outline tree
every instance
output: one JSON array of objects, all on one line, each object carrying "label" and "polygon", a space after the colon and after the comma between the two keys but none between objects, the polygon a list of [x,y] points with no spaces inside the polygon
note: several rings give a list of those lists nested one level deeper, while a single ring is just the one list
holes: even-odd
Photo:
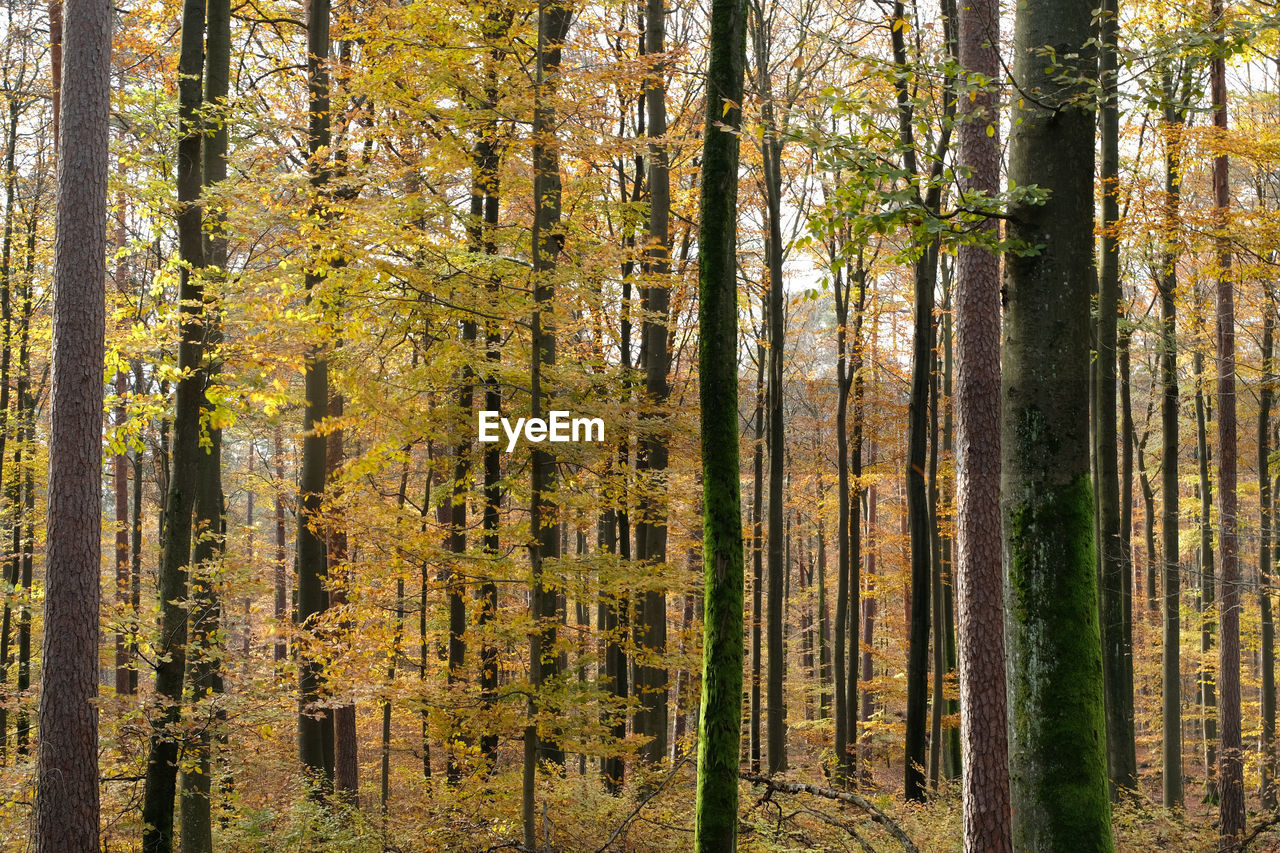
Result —
[{"label": "tree", "polygon": [[[968,853],[1007,853],[1011,852],[1003,613],[1003,575],[998,555],[1001,532],[998,510],[1000,490],[1000,257],[981,245],[963,245],[958,248],[955,298],[956,538],[955,582],[957,591],[961,738],[963,761],[964,850]],[[995,111],[995,94],[989,85],[976,85],[974,98],[960,98],[959,141],[960,190],[994,195],[999,189],[1000,150]],[[958,4],[958,59],[967,86],[998,78],[999,71],[999,4],[994,0],[969,0]],[[990,235],[996,231],[996,221],[988,219],[979,226]]]},{"label": "tree", "polygon": [[703,491],[704,612],[702,686],[698,739],[695,848],[702,853],[719,853],[737,848],[738,765],[743,671],[743,551],[740,491],[738,419],[736,233],[738,151],[745,64],[747,3],[743,0],[712,0],[699,209],[699,386]]},{"label": "tree", "polygon": [[[1091,3],[1079,0],[1054,4],[1028,4],[1017,9],[1013,76],[1024,93],[1014,111],[1010,145],[1009,185],[1038,185],[1049,193],[1041,206],[1024,197],[1010,201],[1008,236],[1025,250],[1007,257],[1005,276],[1001,486],[1007,592],[1005,605],[1010,708],[1010,787],[1014,849],[1054,850],[1113,850],[1107,784],[1101,654],[1094,541],[1094,512],[1089,463],[1089,342],[1091,270],[1079,260],[1092,255],[1093,227],[1094,121],[1088,102],[1090,81],[1095,79]],[[1055,62],[1045,62],[1045,51],[1055,52]],[[1052,32],[1053,46],[1042,43]]]},{"label": "tree", "polygon": [[179,753],[175,730],[180,720],[188,636],[186,601],[188,594],[188,568],[192,554],[192,524],[200,478],[200,432],[205,380],[205,291],[202,277],[205,259],[202,211],[199,202],[203,182],[201,109],[203,104],[204,46],[206,4],[198,0],[187,0],[183,6],[179,68],[179,129],[177,183],[178,212],[180,335],[177,367],[183,372],[177,383],[173,420],[172,469],[163,511],[164,545],[158,583],[161,616],[159,654],[155,669],[156,694],[162,706],[152,721],[143,808],[146,825],[142,844],[145,853],[169,853],[173,843],[173,825]]},{"label": "tree", "polygon": [[111,5],[95,0],[66,0],[65,76],[61,82],[62,138],[59,143],[58,196],[54,254],[53,378],[49,438],[50,453],[43,658],[39,711],[40,737],[37,760],[34,848],[37,853],[92,853],[99,849],[98,732],[97,688],[101,542],[101,483],[106,254],[105,235],[108,160],[111,34]]},{"label": "tree", "polygon": [[1094,408],[1096,421],[1100,574],[1101,618],[1107,726],[1107,748],[1109,775],[1114,790],[1134,791],[1138,785],[1134,730],[1131,603],[1132,583],[1121,534],[1120,489],[1117,452],[1117,332],[1120,309],[1119,241],[1116,231],[1119,214],[1119,105],[1117,48],[1118,26],[1118,2],[1109,0],[1102,9],[1098,46],[1101,95],[1099,126],[1101,138],[1102,240],[1099,258],[1096,397]]},{"label": "tree", "polygon": [[[1245,830],[1245,800],[1241,730],[1240,639],[1240,578],[1238,554],[1238,533],[1236,385],[1234,288],[1230,237],[1227,232],[1230,201],[1227,151],[1219,148],[1213,160],[1212,177],[1215,229],[1216,279],[1219,506],[1221,565],[1221,635],[1219,655],[1221,749],[1219,755],[1219,794],[1220,850],[1237,850]],[[1216,31],[1216,50],[1210,64],[1213,123],[1219,142],[1225,141],[1228,124],[1228,113],[1222,0],[1212,0],[1211,15]]]}]

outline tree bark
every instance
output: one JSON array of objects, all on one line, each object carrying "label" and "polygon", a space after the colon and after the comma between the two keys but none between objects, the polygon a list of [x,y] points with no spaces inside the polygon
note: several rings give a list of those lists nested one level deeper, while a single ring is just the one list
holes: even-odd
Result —
[{"label": "tree bark", "polygon": [[[1009,762],[1013,847],[1040,851],[1113,850],[1107,782],[1102,665],[1094,539],[1094,513],[1089,461],[1089,362],[1091,269],[1079,259],[1091,257],[1093,240],[1094,119],[1088,104],[1087,80],[1095,75],[1090,2],[1070,0],[1053,5],[1027,4],[1016,15],[1014,80],[1038,98],[1018,101],[1010,141],[1010,186],[1038,185],[1051,194],[1042,206],[1015,199],[1009,206],[1008,237],[1021,245],[1042,247],[1035,256],[1006,256],[1003,373],[1001,501],[1004,533],[1010,718]],[[1046,68],[1041,51],[1050,38],[1062,67]]]},{"label": "tree bark", "polygon": [[[1234,283],[1230,239],[1227,233],[1230,198],[1228,156],[1223,150],[1214,157],[1212,179],[1215,207],[1215,246],[1217,257],[1217,360],[1220,552],[1221,556],[1221,635],[1219,657],[1221,749],[1219,755],[1220,809],[1220,850],[1237,850],[1246,829],[1241,722],[1240,648],[1240,604],[1237,519],[1237,447]],[[1228,125],[1228,94],[1225,68],[1222,0],[1211,0],[1211,13],[1217,33],[1217,50],[1210,63],[1213,122],[1220,143],[1224,143]]]},{"label": "tree bark", "polygon": [[[736,230],[738,154],[746,44],[746,3],[742,0],[712,0],[699,209],[699,383],[704,521],[704,625],[702,691],[698,738],[695,849],[700,853],[736,850],[738,818],[738,776],[743,659],[743,561],[739,458]],[[721,123],[732,132],[719,132]]]},{"label": "tree bark", "polygon": [[1095,447],[1097,463],[1101,614],[1107,729],[1107,756],[1113,800],[1120,791],[1136,791],[1138,782],[1134,722],[1132,628],[1127,604],[1131,599],[1132,578],[1127,570],[1121,526],[1120,489],[1117,454],[1117,333],[1121,305],[1118,220],[1119,128],[1117,39],[1118,35],[1118,0],[1104,0],[1100,21],[1099,56],[1101,161],[1099,175],[1102,186],[1102,230],[1098,284],[1098,304],[1095,418]]},{"label": "tree bark", "polygon": [[179,749],[174,733],[180,721],[188,631],[185,601],[188,595],[188,569],[192,545],[192,520],[199,480],[199,439],[203,385],[205,295],[202,274],[204,259],[202,212],[198,202],[203,182],[201,119],[204,61],[205,3],[198,0],[184,2],[179,63],[179,134],[177,166],[178,232],[181,266],[179,284],[180,316],[178,365],[182,373],[177,385],[173,419],[172,459],[163,519],[163,553],[158,582],[161,619],[155,682],[157,698],[161,705],[152,721],[143,805],[143,850],[147,853],[170,853],[172,841]]},{"label": "tree bark", "polygon": [[95,0],[65,0],[68,24],[66,77],[61,92],[63,138],[60,145],[54,259],[53,340],[44,632],[39,712],[40,736],[36,773],[34,849],[37,853],[92,853],[99,848],[97,685],[101,541],[102,375],[105,329],[105,228],[108,161],[111,7]]},{"label": "tree bark", "polygon": [[1275,736],[1276,708],[1275,685],[1275,642],[1271,586],[1272,565],[1271,540],[1273,501],[1269,471],[1270,459],[1270,417],[1275,381],[1274,356],[1275,302],[1273,289],[1268,285],[1263,310],[1262,371],[1259,390],[1259,409],[1257,429],[1259,506],[1259,591],[1261,647],[1261,798],[1264,809],[1276,808],[1276,777]]},{"label": "tree bark", "polygon": [[[956,542],[955,580],[957,591],[961,744],[963,756],[963,848],[966,853],[1011,853],[1003,611],[1003,575],[1000,560],[1001,524],[999,509],[1001,452],[1000,427],[1000,257],[976,244],[958,248],[955,298]],[[994,195],[1000,188],[1000,144],[994,87],[984,86],[971,98],[960,98],[959,162],[964,172],[960,188]],[[995,0],[974,0],[958,4],[958,51],[961,74],[979,74],[992,81],[1000,76],[999,3]],[[990,218],[980,225],[990,237],[997,233],[997,223]]]}]

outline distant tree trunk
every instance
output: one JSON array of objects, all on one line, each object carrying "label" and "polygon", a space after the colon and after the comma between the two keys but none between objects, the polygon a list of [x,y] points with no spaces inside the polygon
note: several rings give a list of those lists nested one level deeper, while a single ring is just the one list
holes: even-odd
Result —
[{"label": "distant tree trunk", "polygon": [[[743,659],[743,566],[738,413],[737,273],[736,258],[738,153],[746,43],[746,3],[741,0],[712,0],[699,206],[699,376],[704,522],[704,630],[701,710],[699,715],[695,847],[698,853],[720,853],[736,849],[738,818],[738,778]],[[718,132],[721,123],[733,132]]]},{"label": "distant tree trunk", "polygon": [[[1237,850],[1245,830],[1245,799],[1242,755],[1239,618],[1240,612],[1237,517],[1237,448],[1234,284],[1230,240],[1226,232],[1229,211],[1228,156],[1223,150],[1214,157],[1212,178],[1215,206],[1215,243],[1217,258],[1217,343],[1220,549],[1221,553],[1221,639],[1219,653],[1221,748],[1219,758],[1220,798],[1220,850]],[[1217,50],[1210,63],[1210,71],[1214,126],[1224,144],[1228,121],[1224,39],[1221,35],[1223,7],[1222,0],[1211,0],[1211,17],[1218,32]]]},{"label": "distant tree trunk", "polygon": [[761,700],[764,561],[763,554],[763,514],[765,439],[765,377],[766,363],[763,326],[767,315],[768,293],[764,292],[761,299],[762,326],[756,339],[756,391],[754,415],[755,428],[753,446],[753,486],[751,511],[752,597],[751,647],[750,656],[751,675],[749,737],[749,760],[752,773],[761,772],[762,704]]},{"label": "distant tree trunk", "polygon": [[[356,728],[356,707],[353,700],[333,708],[334,746],[334,787],[336,795],[358,808],[358,744]],[[329,569],[330,606],[342,607],[348,604],[347,592],[351,582],[345,521],[341,510],[335,508],[327,522],[326,557]],[[340,493],[339,478],[344,458],[344,429],[337,428],[328,432],[326,439],[326,480],[334,500]],[[341,393],[331,393],[328,402],[328,416],[340,420],[344,414],[345,399]],[[349,618],[342,618],[342,633],[350,632],[351,624]]]},{"label": "distant tree trunk", "polygon": [[[1181,808],[1183,804],[1181,710],[1179,528],[1177,343],[1176,338],[1176,230],[1181,187],[1181,132],[1185,123],[1185,110],[1177,107],[1172,83],[1165,75],[1165,119],[1166,143],[1165,166],[1166,188],[1164,268],[1159,283],[1161,310],[1160,317],[1162,342],[1160,364],[1163,449],[1161,468],[1162,509],[1163,651],[1162,676],[1162,763],[1163,801],[1166,808]],[[1155,593],[1149,581],[1148,594]]]},{"label": "distant tree trunk", "polygon": [[[932,672],[933,678],[930,708],[929,761],[929,788],[936,792],[942,775],[942,733],[944,681],[946,671],[944,621],[944,596],[950,591],[944,589],[941,555],[941,541],[938,504],[940,491],[937,480],[938,464],[939,419],[937,409],[939,402],[939,388],[937,364],[937,348],[934,346],[930,379],[928,492],[929,502],[928,512],[931,544],[931,616],[933,625]],[[938,325],[934,322],[934,338],[936,342]]]},{"label": "distant tree trunk", "polygon": [[[304,370],[305,399],[304,434],[297,507],[296,554],[297,624],[306,630],[314,630],[317,619],[329,607],[327,554],[323,531],[322,507],[326,476],[326,436],[319,430],[328,410],[329,390],[327,345],[317,343],[307,354]],[[323,195],[330,176],[329,153],[331,138],[329,51],[330,0],[311,0],[308,11],[307,73],[309,97],[308,147],[310,180],[314,191]],[[298,745],[300,761],[320,794],[332,790],[334,771],[334,711],[322,706],[322,663],[306,657],[299,661]],[[310,300],[325,277],[315,271],[307,273],[304,282]]]},{"label": "distant tree trunk", "polygon": [[[1016,11],[1014,76],[1027,91],[1053,92],[1050,107],[1030,100],[1018,101],[1010,141],[1009,185],[1037,184],[1051,194],[1042,206],[1018,200],[1009,205],[1008,237],[1022,245],[1044,247],[1034,256],[1006,255],[1004,323],[1001,499],[1004,535],[1009,691],[1009,764],[1013,848],[1043,851],[1113,851],[1106,765],[1106,737],[1089,451],[1088,399],[1091,269],[1078,259],[1090,257],[1093,248],[1094,120],[1087,103],[1087,80],[1095,75],[1089,0],[1066,0],[1055,5],[1027,4]],[[1045,67],[1042,39],[1051,38],[1065,67]]]},{"label": "distant tree trunk", "polygon": [[[464,430],[461,439],[453,448],[452,498],[448,513],[448,549],[455,557],[443,565],[440,576],[448,592],[447,682],[451,687],[462,682],[466,648],[466,586],[460,570],[465,561],[467,549],[467,508],[470,485],[474,478],[471,463],[472,444],[469,433]],[[449,785],[457,785],[463,774],[458,752],[465,751],[465,737],[459,729],[459,720],[454,716],[447,752],[446,778]],[[457,408],[465,423],[473,420],[475,373],[468,365],[463,365],[458,377]],[[462,322],[462,346],[465,352],[474,349],[477,332],[476,322],[465,318]]]},{"label": "distant tree trunk", "polygon": [[817,483],[819,514],[817,524],[816,539],[817,619],[819,711],[819,719],[828,719],[830,715],[831,696],[828,686],[831,681],[831,663],[829,651],[830,641],[830,627],[829,609],[825,576],[827,560],[825,526],[822,510],[825,509],[825,491],[823,479],[820,474]]},{"label": "distant tree trunk", "polygon": [[[1001,547],[1001,523],[999,513],[1001,451],[1000,412],[1000,258],[993,251],[973,245],[958,248],[955,298],[956,540],[955,582],[957,591],[961,746],[963,754],[963,848],[966,853],[1011,853],[1010,820]],[[999,191],[1001,154],[994,87],[984,86],[971,98],[960,98],[959,164],[969,170],[960,187],[993,194]],[[973,0],[958,4],[958,52],[961,75],[979,74],[993,81],[1001,74],[999,0]],[[989,219],[981,224],[988,237],[997,233],[997,222]]]},{"label": "distant tree trunk", "polygon": [[1134,428],[1131,399],[1130,331],[1126,328],[1118,334],[1117,345],[1118,376],[1121,413],[1121,468],[1120,531],[1125,572],[1129,593],[1126,603],[1130,630],[1130,640],[1132,640],[1133,595],[1136,578],[1134,567],[1132,534],[1133,530],[1134,483]]},{"label": "distant tree trunk", "polygon": [[[533,124],[534,212],[531,241],[532,245],[535,307],[532,322],[531,417],[541,417],[546,409],[549,396],[542,386],[544,369],[555,365],[556,356],[556,334],[550,310],[554,299],[554,277],[565,238],[560,228],[561,188],[558,154],[554,138],[557,115],[554,99],[564,40],[572,22],[573,9],[554,0],[538,0],[538,41]],[[554,584],[546,583],[542,561],[560,556],[560,540],[556,509],[548,495],[555,490],[556,459],[538,445],[531,453],[530,523],[531,607],[535,626],[530,638],[530,674],[535,689],[557,676],[560,666],[554,650],[556,639],[557,596]],[[537,847],[535,804],[536,769],[540,760],[563,765],[564,753],[556,741],[540,739],[535,723],[525,728],[522,806],[525,846]],[[537,696],[531,698],[530,718],[539,711]]]},{"label": "distant tree trunk", "polygon": [[1217,722],[1214,666],[1210,663],[1216,624],[1215,591],[1215,567],[1211,519],[1212,489],[1210,477],[1210,454],[1207,435],[1208,412],[1202,383],[1204,377],[1203,354],[1197,350],[1193,355],[1193,365],[1197,435],[1197,456],[1199,472],[1200,553],[1201,567],[1200,594],[1198,598],[1198,611],[1200,626],[1201,667],[1197,674],[1204,740],[1206,802],[1217,803],[1218,797],[1216,755],[1217,739]]},{"label": "distant tree trunk", "polygon": [[[927,683],[930,624],[931,543],[926,475],[928,435],[927,410],[932,362],[934,294],[937,278],[939,243],[936,238],[923,248],[914,265],[914,285],[912,371],[909,395],[906,470],[907,514],[910,538],[911,587],[909,609],[906,728],[904,766],[906,799],[921,801],[925,796]],[[917,202],[928,214],[937,211],[940,202],[943,164],[949,141],[956,99],[949,84],[944,95],[944,123],[927,174],[920,174],[914,126],[915,109],[908,82],[908,58],[904,36],[908,28],[904,3],[895,0],[892,11],[891,37],[893,61],[897,71],[894,78],[899,136],[903,154],[903,165],[913,184]],[[955,5],[944,2],[943,17],[948,51],[954,50]]]},{"label": "distant tree trunk", "polygon": [[[943,579],[943,606],[942,627],[945,649],[945,671],[958,674],[956,616],[955,612],[956,586],[954,534],[941,537],[941,559]],[[948,284],[942,320],[943,361],[942,393],[948,404],[943,408],[942,452],[954,455],[954,387],[953,334],[954,299],[952,287]],[[960,727],[956,725],[947,730],[945,736],[943,769],[947,779],[962,779],[962,748]],[[959,713],[959,699],[947,699],[945,713],[956,717]],[[954,491],[950,501],[954,528]]]},{"label": "distant tree trunk", "polygon": [[[289,598],[287,580],[287,561],[285,517],[283,504],[284,470],[283,429],[277,424],[274,430],[274,449],[276,492],[274,507],[275,529],[275,562],[273,575],[274,585],[274,607],[273,614],[277,622],[277,631],[282,633],[285,620],[289,618]],[[274,644],[273,658],[277,663],[285,660],[288,654],[288,642],[281,636]]]},{"label": "distant tree trunk", "polygon": [[66,131],[61,143],[54,253],[53,341],[44,631],[39,713],[40,735],[37,764],[33,846],[36,853],[93,853],[99,846],[97,687],[101,541],[102,377],[105,329],[105,233],[109,126],[111,6],[90,0],[66,0],[68,26],[66,78],[62,89],[62,126]]},{"label": "distant tree trunk", "polygon": [[[666,149],[665,61],[659,58],[650,66],[644,92],[648,120],[649,154],[648,172],[650,201],[646,253],[646,284],[641,290],[643,314],[640,361],[645,377],[646,413],[642,418],[636,465],[637,477],[651,480],[641,492],[636,528],[636,557],[645,566],[665,563],[667,547],[667,516],[665,480],[668,463],[668,439],[665,409],[670,391],[668,380],[670,357],[669,309],[670,239],[669,235],[670,183]],[[636,717],[636,732],[652,738],[642,749],[643,758],[654,764],[667,754],[668,708],[668,672],[665,666],[637,665],[636,686],[641,708]],[[660,661],[665,655],[667,632],[667,603],[664,589],[647,589],[640,598],[636,630],[638,645],[646,657]],[[664,0],[646,0],[645,55],[661,58],[666,49]]]},{"label": "distant tree trunk", "polygon": [[[848,705],[846,678],[852,678],[856,684],[857,659],[850,660],[846,667],[846,650],[851,644],[847,638],[851,632],[856,638],[859,628],[856,618],[849,622],[850,600],[850,524],[851,520],[848,433],[848,402],[855,369],[851,364],[848,331],[850,288],[844,283],[849,280],[842,266],[833,275],[834,298],[837,316],[836,340],[837,348],[837,405],[836,409],[837,501],[837,584],[834,625],[835,716],[834,740],[837,782],[851,780],[855,759],[850,749],[856,745],[856,737],[851,739],[848,724],[853,710]],[[855,601],[860,591],[854,586],[852,595]],[[835,256],[836,250],[833,244],[831,254]]]},{"label": "distant tree trunk", "polygon": [[1099,175],[1102,185],[1102,230],[1098,284],[1098,302],[1095,417],[1095,448],[1097,463],[1101,617],[1107,726],[1107,757],[1113,800],[1120,791],[1135,791],[1138,785],[1134,727],[1132,629],[1126,602],[1130,601],[1132,579],[1127,570],[1121,524],[1119,475],[1117,468],[1117,330],[1121,306],[1118,221],[1119,129],[1117,40],[1118,28],[1118,0],[1104,0],[1100,22],[1099,55],[1101,161]]},{"label": "distant tree trunk", "polygon": [[[876,525],[877,491],[873,483],[866,492],[867,517],[867,556],[866,587],[867,599],[860,646],[861,650],[860,661],[861,679],[867,683],[874,677],[874,660],[872,652],[877,605],[874,586],[876,567],[875,529]],[[859,777],[869,784],[871,780],[871,741],[858,746],[856,737],[852,742],[858,750]],[[874,706],[871,690],[863,690],[859,717],[864,724],[869,722],[874,712]],[[851,677],[858,675],[859,661],[855,658],[850,664]],[[857,638],[858,624],[851,626],[855,636],[855,645]]]},{"label": "distant tree trunk", "polygon": [[1273,289],[1268,285],[1263,311],[1262,370],[1259,392],[1259,410],[1257,430],[1258,454],[1257,458],[1260,511],[1259,536],[1259,601],[1261,617],[1261,759],[1262,803],[1264,808],[1274,809],[1276,805],[1275,719],[1276,715],[1275,676],[1275,642],[1271,591],[1272,557],[1271,550],[1272,504],[1271,479],[1269,474],[1270,454],[1270,415],[1275,377],[1274,354],[1275,301]]},{"label": "distant tree trunk", "polygon": [[179,134],[177,166],[178,231],[180,260],[179,294],[180,316],[178,366],[183,373],[177,384],[173,421],[173,450],[163,521],[163,552],[158,581],[158,594],[161,613],[160,642],[156,652],[156,694],[161,706],[152,719],[143,806],[143,850],[147,853],[171,852],[179,749],[174,733],[180,722],[188,629],[185,602],[188,596],[187,572],[192,550],[192,518],[199,482],[201,404],[203,399],[204,325],[204,255],[202,214],[198,201],[203,183],[201,118],[204,63],[205,2],[189,0],[184,3],[179,64]]},{"label": "distant tree trunk", "polygon": [[[15,518],[14,574],[21,588],[22,604],[18,625],[18,662],[17,685],[19,693],[25,696],[30,689],[33,564],[35,533],[35,492],[33,460],[29,457],[26,464],[15,465],[15,475],[22,475],[22,505]],[[22,314],[19,328],[16,438],[19,452],[25,446],[28,450],[28,457],[34,456],[35,440],[36,394],[32,392],[30,361],[30,328],[34,305],[30,267],[21,291]],[[18,754],[29,755],[30,722],[26,703],[19,706],[16,722],[16,737]],[[19,525],[24,528],[18,536]]]}]

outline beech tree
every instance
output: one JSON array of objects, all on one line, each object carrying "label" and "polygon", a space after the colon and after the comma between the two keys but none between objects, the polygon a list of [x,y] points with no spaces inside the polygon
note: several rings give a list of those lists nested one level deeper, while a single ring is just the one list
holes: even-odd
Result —
[{"label": "beech tree", "polygon": [[[1013,848],[1043,850],[1113,850],[1107,789],[1105,724],[1095,556],[1093,499],[1089,468],[1089,379],[1090,267],[1079,260],[1091,256],[1093,239],[1094,120],[1087,99],[1089,81],[1095,78],[1091,4],[1076,0],[1052,6],[1029,4],[1019,8],[1015,25],[1013,74],[1025,93],[1015,108],[1010,141],[1009,184],[1038,185],[1050,193],[1043,205],[1016,198],[1009,205],[1008,235],[1028,250],[1005,257],[1002,399],[1001,509],[1003,518],[1010,713],[1009,766]],[[1057,50],[1059,67],[1046,67],[1044,50]]]}]

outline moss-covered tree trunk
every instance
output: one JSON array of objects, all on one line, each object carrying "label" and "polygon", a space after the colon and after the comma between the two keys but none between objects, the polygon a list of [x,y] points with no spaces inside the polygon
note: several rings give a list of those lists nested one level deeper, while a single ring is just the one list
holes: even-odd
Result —
[{"label": "moss-covered tree trunk", "polygon": [[[1010,138],[1010,185],[1039,185],[1051,194],[1043,205],[1014,200],[1009,207],[1008,236],[1022,245],[1039,247],[1037,253],[1006,256],[1002,397],[1002,489],[1009,689],[1009,761],[1013,849],[1044,851],[1112,851],[1094,534],[1094,512],[1089,463],[1090,266],[1093,238],[1094,119],[1088,103],[1088,80],[1093,77],[1092,6],[1088,0],[1068,0],[1055,4],[1025,4],[1016,15],[1014,77],[1030,96],[1019,101]],[[1046,68],[1045,48],[1053,51],[1066,68]]]},{"label": "moss-covered tree trunk", "polygon": [[[704,523],[704,631],[701,706],[699,714],[695,848],[700,853],[722,853],[736,849],[740,728],[743,670],[743,555],[739,460],[736,232],[738,151],[745,60],[747,4],[742,0],[712,0],[699,209],[699,381]],[[721,124],[733,132],[720,132]]]}]

